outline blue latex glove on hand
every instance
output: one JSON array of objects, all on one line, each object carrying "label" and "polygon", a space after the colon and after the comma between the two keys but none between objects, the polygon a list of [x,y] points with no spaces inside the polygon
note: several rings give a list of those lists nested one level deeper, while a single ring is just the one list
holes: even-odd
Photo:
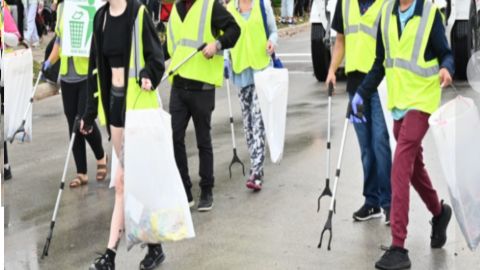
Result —
[{"label": "blue latex glove on hand", "polygon": [[231,65],[230,60],[227,58],[225,58],[224,61],[224,75],[225,79],[229,79],[231,74],[232,74]]},{"label": "blue latex glove on hand", "polygon": [[366,123],[367,121],[364,115],[362,118],[360,118],[357,116],[358,112],[358,108],[359,106],[363,106],[364,102],[362,96],[357,93],[356,92],[351,102],[352,109],[353,113],[350,116],[350,122],[353,123]]},{"label": "blue latex glove on hand", "polygon": [[42,67],[42,73],[45,73],[51,66],[51,64],[49,60],[45,60],[47,61],[43,62]]}]

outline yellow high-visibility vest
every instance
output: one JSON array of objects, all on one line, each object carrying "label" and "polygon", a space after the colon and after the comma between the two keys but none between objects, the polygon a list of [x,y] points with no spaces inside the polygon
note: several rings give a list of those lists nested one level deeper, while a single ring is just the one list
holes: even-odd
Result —
[{"label": "yellow high-visibility vest", "polygon": [[[194,52],[204,43],[210,43],[216,41],[212,33],[211,22],[214,0],[195,0],[182,22],[175,5],[172,10],[167,29],[167,48],[171,58],[171,62],[168,69],[169,72]],[[211,59],[206,59],[201,52],[199,52],[168,78],[172,84],[174,75],[179,75],[184,78],[199,81],[219,87],[223,86],[223,52],[219,52]]]},{"label": "yellow high-visibility vest", "polygon": [[425,1],[422,15],[418,16],[414,15],[409,21],[403,31],[400,40],[398,33],[397,16],[392,14],[394,1],[390,1],[383,9],[381,27],[385,52],[385,66],[388,94],[388,109],[396,108],[401,110],[410,109],[414,109],[431,114],[437,109],[440,103],[441,95],[440,81],[438,76],[439,68],[439,64],[438,59],[427,61],[424,58],[426,48],[437,10],[437,7],[429,1]]},{"label": "yellow high-visibility vest", "polygon": [[387,1],[385,0],[376,0],[363,15],[361,15],[358,0],[342,0],[342,11],[344,28],[345,42],[345,71],[347,74],[354,71],[359,71],[364,73],[368,73],[372,66],[375,58],[377,33],[383,4]]},{"label": "yellow high-visibility vest", "polygon": [[266,68],[270,62],[270,57],[267,53],[266,49],[267,39],[264,26],[260,4],[260,0],[254,0],[250,16],[247,20],[240,14],[235,6],[234,0],[231,0],[227,8],[229,12],[232,14],[241,29],[241,34],[235,46],[230,51],[232,62],[233,71],[238,74],[248,68],[259,70]]},{"label": "yellow high-visibility vest", "polygon": [[[73,64],[76,74],[83,76],[86,76],[88,73],[88,69],[89,61],[88,57],[81,57],[73,56]],[[56,24],[55,29],[56,36],[61,38],[63,34],[63,13],[64,3],[60,3],[58,6],[58,11]],[[66,75],[68,72],[68,58],[71,56],[66,56],[62,54],[62,51],[60,47],[60,75]]]}]

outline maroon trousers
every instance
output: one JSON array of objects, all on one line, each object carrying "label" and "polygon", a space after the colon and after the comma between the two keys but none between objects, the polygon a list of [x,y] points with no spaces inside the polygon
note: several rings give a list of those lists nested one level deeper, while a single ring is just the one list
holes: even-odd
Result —
[{"label": "maroon trousers", "polygon": [[410,184],[414,187],[431,213],[435,216],[441,214],[441,205],[436,192],[432,185],[424,164],[421,143],[429,127],[428,122],[429,114],[414,110],[410,110],[402,120],[394,121],[394,134],[397,144],[394,156],[391,180],[392,182],[391,222],[392,246],[404,247],[407,231],[410,197]]}]

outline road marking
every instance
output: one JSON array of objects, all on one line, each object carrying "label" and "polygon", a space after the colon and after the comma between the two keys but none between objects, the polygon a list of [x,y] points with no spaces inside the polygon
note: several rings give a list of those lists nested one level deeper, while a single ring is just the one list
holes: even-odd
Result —
[{"label": "road marking", "polygon": [[281,57],[311,57],[311,54],[309,53],[279,53],[277,54],[276,55],[276,56]]},{"label": "road marking", "polygon": [[297,75],[302,74],[307,74],[312,75],[313,73],[313,71],[289,71],[289,74]]},{"label": "road marking", "polygon": [[285,64],[288,63],[311,63],[311,60],[288,60],[287,61],[283,61],[281,62]]}]

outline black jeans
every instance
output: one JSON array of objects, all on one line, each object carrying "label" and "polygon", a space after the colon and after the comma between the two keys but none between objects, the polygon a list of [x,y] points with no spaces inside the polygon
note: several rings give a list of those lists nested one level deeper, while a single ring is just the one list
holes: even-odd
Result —
[{"label": "black jeans", "polygon": [[[81,116],[85,113],[87,94],[87,80],[77,83],[68,83],[61,81],[62,96],[63,102],[64,112],[68,122],[70,136],[71,136],[76,116]],[[77,173],[86,175],[87,171],[86,149],[85,140],[87,140],[94,153],[97,160],[99,160],[103,158],[105,154],[102,144],[102,136],[95,122],[92,127],[93,131],[88,135],[83,135],[77,131],[75,141],[72,149],[77,169]]]},{"label": "black jeans", "polygon": [[199,175],[201,179],[200,186],[203,189],[210,189],[214,187],[213,162],[213,153],[211,135],[211,118],[215,105],[215,90],[187,90],[173,87],[171,92],[170,103],[170,111],[172,118],[172,124],[174,148],[174,152],[177,165],[182,178],[185,189],[190,189],[192,185],[189,174],[187,156],[185,144],[185,133],[191,117],[194,124],[197,143],[197,147],[199,151]]}]

